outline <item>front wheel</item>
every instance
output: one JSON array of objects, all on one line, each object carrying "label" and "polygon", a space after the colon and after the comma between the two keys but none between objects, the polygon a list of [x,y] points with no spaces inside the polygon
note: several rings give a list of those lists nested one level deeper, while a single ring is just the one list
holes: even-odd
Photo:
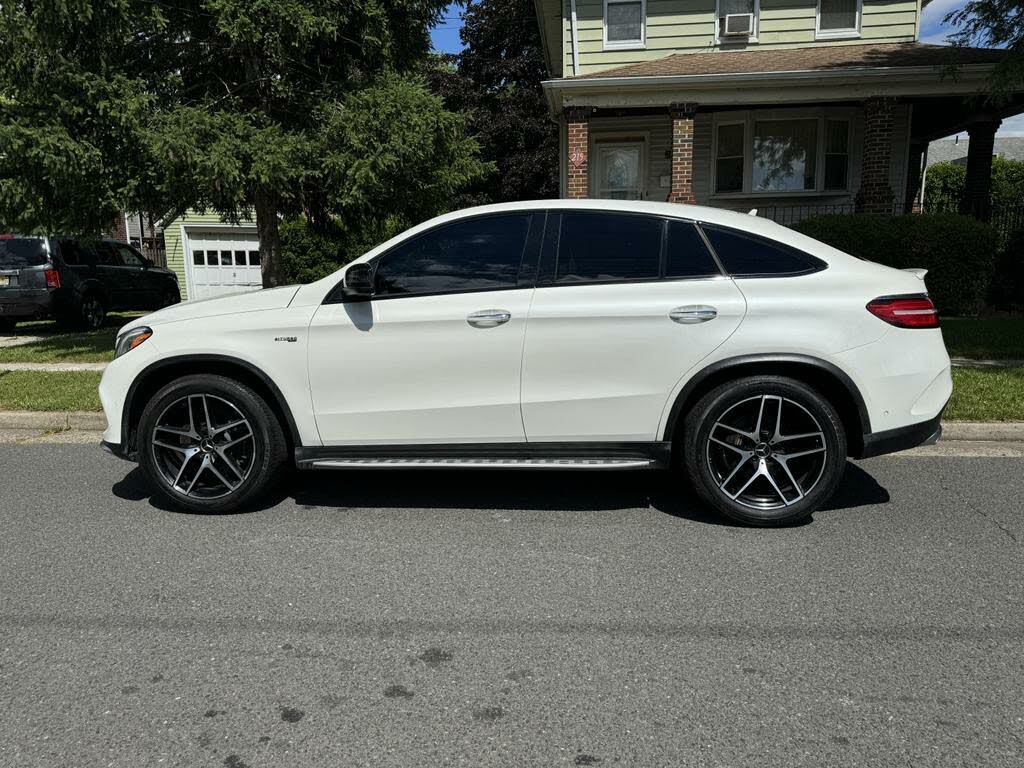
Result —
[{"label": "front wheel", "polygon": [[792,524],[807,518],[832,496],[842,478],[846,461],[846,437],[840,418],[831,404],[814,389],[796,380],[778,376],[757,376],[729,382],[705,395],[687,417],[684,427],[685,468],[699,496],[730,519],[751,525],[776,526]]},{"label": "front wheel", "polygon": [[9,318],[0,317],[0,332],[13,332],[16,327],[17,321]]},{"label": "front wheel", "polygon": [[257,500],[271,488],[286,457],[286,441],[278,419],[261,396],[245,385],[223,376],[202,374],[184,377],[162,388],[144,409],[139,428],[139,462],[154,486],[168,496],[177,507],[188,511],[206,513],[234,511]]}]

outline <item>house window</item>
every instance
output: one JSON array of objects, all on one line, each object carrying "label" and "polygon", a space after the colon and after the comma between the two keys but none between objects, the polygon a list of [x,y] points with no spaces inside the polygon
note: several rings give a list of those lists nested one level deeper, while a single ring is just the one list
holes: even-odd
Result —
[{"label": "house window", "polygon": [[759,120],[754,122],[752,178],[752,192],[779,192],[812,191],[816,188],[817,120]]},{"label": "house window", "polygon": [[757,195],[842,193],[848,191],[851,159],[851,121],[836,110],[802,110],[794,112],[723,113],[721,121],[716,121],[713,138],[713,167],[714,195]]},{"label": "house window", "polygon": [[721,192],[742,192],[744,171],[745,123],[723,123],[718,126],[718,136],[716,158],[716,191]]},{"label": "house window", "polygon": [[646,0],[604,0],[604,48],[634,48],[643,47],[645,43],[646,9]]},{"label": "house window", "polygon": [[861,0],[818,0],[816,36],[820,38],[851,37],[858,37],[859,33],[861,9]]},{"label": "house window", "polygon": [[[759,17],[759,0],[717,0],[717,22],[716,31],[719,44],[738,43],[757,40]],[[732,15],[742,15],[749,14],[753,17],[749,34],[739,34],[729,33],[742,30],[742,26],[737,27],[734,20],[732,30],[726,30],[726,17]]]}]

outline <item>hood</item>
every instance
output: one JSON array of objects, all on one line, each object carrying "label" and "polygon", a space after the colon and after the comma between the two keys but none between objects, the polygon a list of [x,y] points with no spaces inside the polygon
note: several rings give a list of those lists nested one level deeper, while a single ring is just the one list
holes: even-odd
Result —
[{"label": "hood", "polygon": [[129,323],[119,330],[119,334],[130,328],[142,325],[151,326],[184,320],[204,318],[230,314],[277,309],[288,306],[298,289],[297,284],[275,288],[258,290],[205,299],[182,302],[141,317]]}]

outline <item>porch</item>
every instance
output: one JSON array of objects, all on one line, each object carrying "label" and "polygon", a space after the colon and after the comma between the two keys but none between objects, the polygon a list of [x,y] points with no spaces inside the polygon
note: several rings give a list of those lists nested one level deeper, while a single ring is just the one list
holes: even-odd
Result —
[{"label": "porch", "polygon": [[986,220],[990,215],[991,144],[1002,118],[1024,111],[1024,93],[993,109],[982,98],[989,73],[1004,52],[981,49],[957,49],[957,77],[950,76],[954,49],[912,43],[808,49],[681,54],[594,75],[545,83],[552,108],[562,113],[562,195],[566,197],[609,197],[686,202],[738,210],[756,209],[788,224],[812,214],[855,212],[890,214],[911,211],[920,186],[923,154],[929,140],[966,130],[971,139],[962,211]]}]

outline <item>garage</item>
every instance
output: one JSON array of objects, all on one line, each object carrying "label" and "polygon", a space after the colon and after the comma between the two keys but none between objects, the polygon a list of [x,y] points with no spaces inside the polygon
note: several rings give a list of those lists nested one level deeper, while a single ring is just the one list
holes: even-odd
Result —
[{"label": "garage", "polygon": [[187,287],[189,299],[200,299],[247,291],[256,290],[262,287],[262,277],[258,238],[254,228],[196,229],[185,227],[185,259]]}]

